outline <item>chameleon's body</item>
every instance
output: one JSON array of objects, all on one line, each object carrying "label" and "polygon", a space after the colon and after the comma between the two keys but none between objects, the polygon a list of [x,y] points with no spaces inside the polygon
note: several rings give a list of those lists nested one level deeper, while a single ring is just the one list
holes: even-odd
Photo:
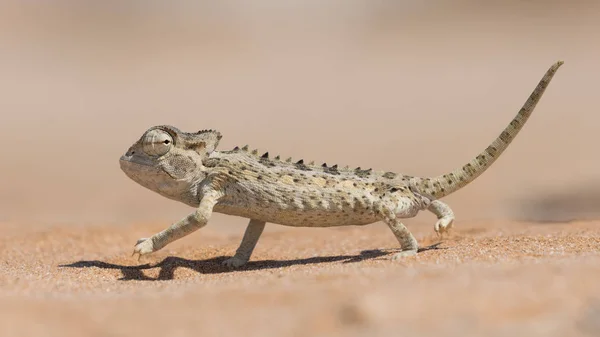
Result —
[{"label": "chameleon's body", "polygon": [[166,197],[179,201],[196,208],[190,215],[150,238],[138,240],[133,252],[142,255],[150,253],[206,225],[213,211],[248,218],[250,222],[235,256],[225,261],[227,265],[237,267],[247,262],[267,222],[295,227],[324,227],[362,225],[383,221],[388,225],[400,243],[402,250],[395,258],[417,254],[417,241],[399,219],[415,217],[419,211],[428,209],[439,218],[434,230],[440,234],[451,228],[454,218],[452,210],[439,199],[467,185],[487,169],[503,152],[526,122],[562,61],[558,61],[549,69],[517,115],[494,142],[469,163],[450,173],[432,178],[420,178],[388,172],[345,168],[286,160],[249,150],[247,146],[227,151],[216,151],[221,134],[212,130],[204,130],[197,133],[185,133],[171,126],[158,126],[150,128],[120,159],[122,170],[134,181]]}]

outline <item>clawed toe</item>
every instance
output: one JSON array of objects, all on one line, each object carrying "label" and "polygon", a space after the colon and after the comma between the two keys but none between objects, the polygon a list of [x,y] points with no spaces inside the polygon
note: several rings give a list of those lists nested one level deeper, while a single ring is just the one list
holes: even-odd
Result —
[{"label": "clawed toe", "polygon": [[448,217],[443,217],[437,221],[434,227],[434,229],[438,235],[440,235],[449,232],[449,231],[453,226],[453,224],[454,218]]},{"label": "clawed toe", "polygon": [[132,256],[138,255],[138,263],[140,260],[142,255],[150,254],[151,253],[155,251],[154,246],[153,239],[143,238],[138,240],[137,240]]},{"label": "clawed toe", "polygon": [[235,268],[240,267],[247,263],[247,260],[242,259],[234,256],[234,257],[228,259],[224,261],[223,262],[222,264],[227,267],[231,268]]},{"label": "clawed toe", "polygon": [[408,257],[416,256],[417,255],[417,251],[411,250],[407,251],[404,251],[397,253],[393,255],[392,260],[399,260]]},{"label": "clawed toe", "polygon": [[392,260],[396,260],[403,259],[407,257],[417,256],[417,250],[406,250],[395,254],[392,256]]}]

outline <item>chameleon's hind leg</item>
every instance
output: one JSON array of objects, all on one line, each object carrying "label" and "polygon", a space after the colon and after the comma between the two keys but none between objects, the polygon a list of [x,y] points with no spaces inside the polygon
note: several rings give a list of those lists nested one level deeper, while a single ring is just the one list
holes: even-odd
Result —
[{"label": "chameleon's hind leg", "polygon": [[394,235],[399,242],[401,247],[401,252],[395,254],[392,258],[394,260],[400,259],[405,257],[412,256],[416,255],[418,250],[418,243],[412,234],[405,225],[396,218],[391,218],[384,221],[388,226],[391,230]]},{"label": "chameleon's hind leg", "polygon": [[451,208],[446,204],[438,200],[431,201],[431,203],[427,209],[437,216],[438,220],[434,226],[434,230],[439,234],[442,234],[447,232],[453,227],[453,223],[455,219],[454,214]]}]

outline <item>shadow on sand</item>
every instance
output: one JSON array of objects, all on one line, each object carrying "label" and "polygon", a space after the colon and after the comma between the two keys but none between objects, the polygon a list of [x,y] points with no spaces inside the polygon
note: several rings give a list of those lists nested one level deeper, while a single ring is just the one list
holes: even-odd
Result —
[{"label": "shadow on sand", "polygon": [[[215,274],[232,272],[237,271],[247,271],[273,269],[299,265],[305,265],[338,262],[347,263],[353,263],[377,258],[394,253],[398,250],[365,250],[356,255],[324,256],[290,260],[274,260],[252,261],[248,262],[245,266],[235,269],[228,268],[221,264],[229,256],[223,256],[200,260],[192,260],[171,256],[167,257],[157,264],[146,264],[135,266],[129,266],[109,263],[95,260],[89,261],[83,260],[68,264],[58,266],[62,268],[87,268],[116,269],[120,270],[123,276],[118,280],[144,280],[148,281],[171,280],[174,278],[174,272],[179,268],[185,268],[193,270],[201,274]],[[146,276],[143,271],[155,268],[160,268],[158,276],[154,278]],[[438,247],[442,243],[438,243],[419,249],[419,252],[437,249],[447,249]]]}]

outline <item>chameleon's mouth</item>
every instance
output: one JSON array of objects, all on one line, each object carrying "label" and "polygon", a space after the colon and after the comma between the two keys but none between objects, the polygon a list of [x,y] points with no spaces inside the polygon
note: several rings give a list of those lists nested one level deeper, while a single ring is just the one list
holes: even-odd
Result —
[{"label": "chameleon's mouth", "polygon": [[131,155],[125,154],[121,156],[119,161],[122,168],[125,165],[130,165],[149,166],[154,166],[152,162],[143,158],[139,157],[135,157]]},{"label": "chameleon's mouth", "polygon": [[157,174],[157,171],[161,171],[154,165],[149,161],[142,158],[124,155],[120,158],[119,162],[121,170],[128,176],[133,179],[137,181],[137,177],[144,175],[151,174]]},{"label": "chameleon's mouth", "polygon": [[131,179],[148,188],[152,187],[156,182],[162,180],[157,177],[165,173],[161,169],[142,160],[138,158],[133,159],[123,155],[119,161],[121,170]]}]

